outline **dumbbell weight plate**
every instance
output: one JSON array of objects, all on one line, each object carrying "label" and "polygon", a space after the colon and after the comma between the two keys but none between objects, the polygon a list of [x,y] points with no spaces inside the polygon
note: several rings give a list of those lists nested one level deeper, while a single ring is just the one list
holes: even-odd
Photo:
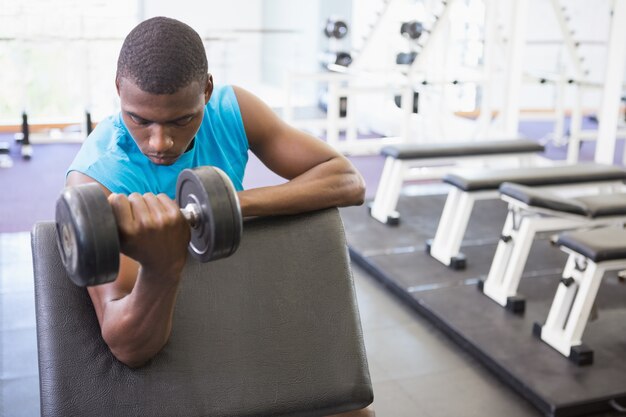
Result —
[{"label": "dumbbell weight plate", "polygon": [[64,189],[56,203],[56,222],[57,242],[62,261],[71,280],[78,286],[87,286],[103,284],[115,280],[119,270],[120,246],[117,227],[113,211],[103,191],[98,184],[90,183]]},{"label": "dumbbell weight plate", "polygon": [[340,20],[336,20],[329,18],[324,29],[324,34],[329,38],[342,39],[347,35],[348,31],[348,27],[346,22]]},{"label": "dumbbell weight plate", "polygon": [[422,34],[423,30],[423,26],[421,22],[415,21],[410,21],[402,23],[401,28],[401,33],[403,36],[412,40],[417,40]]},{"label": "dumbbell weight plate", "polygon": [[242,216],[236,191],[231,181],[223,171],[215,167],[201,167],[193,169],[186,169],[182,171],[178,178],[176,190],[176,200],[180,208],[184,208],[189,204],[195,204],[199,206],[200,218],[192,227],[189,248],[190,253],[201,262],[206,262],[226,257],[235,252],[240,243],[242,231]]},{"label": "dumbbell weight plate", "polygon": [[396,59],[396,64],[401,65],[411,65],[415,60],[417,56],[417,52],[413,51],[411,52],[401,52],[397,54]]}]

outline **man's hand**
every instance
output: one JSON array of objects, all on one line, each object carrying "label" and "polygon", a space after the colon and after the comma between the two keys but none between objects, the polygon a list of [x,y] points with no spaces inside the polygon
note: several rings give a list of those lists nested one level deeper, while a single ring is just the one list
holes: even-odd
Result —
[{"label": "man's hand", "polygon": [[141,264],[142,268],[154,271],[167,272],[180,272],[184,266],[187,255],[187,248],[190,238],[190,228],[176,203],[164,194],[155,195],[151,193],[143,194],[134,193],[127,197],[121,194],[111,194],[108,198],[116,217],[120,235],[122,253],[134,259]]}]

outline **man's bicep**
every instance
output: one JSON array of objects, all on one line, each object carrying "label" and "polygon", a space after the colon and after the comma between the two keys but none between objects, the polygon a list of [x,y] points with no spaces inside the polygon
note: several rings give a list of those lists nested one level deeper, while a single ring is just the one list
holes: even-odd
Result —
[{"label": "man's bicep", "polygon": [[88,292],[92,300],[100,325],[102,326],[105,316],[107,308],[107,304],[122,299],[131,293],[136,281],[139,270],[139,264],[132,259],[120,253],[120,269],[117,277],[115,281],[101,285],[88,287]]},{"label": "man's bicep", "polygon": [[292,127],[286,125],[283,129],[278,130],[273,137],[267,138],[252,151],[271,169],[286,178],[291,179],[300,175],[314,167],[329,160],[340,156],[338,153],[325,143],[314,137]]},{"label": "man's bicep", "polygon": [[101,187],[107,196],[111,194],[111,191],[103,185],[93,178],[81,172],[77,171],[70,171],[66,178],[66,186],[74,186],[82,184],[93,183],[98,183]]},{"label": "man's bicep", "polygon": [[293,128],[280,119],[267,105],[254,95],[240,88],[235,87],[235,91],[241,111],[244,126],[251,150],[266,166],[279,175],[291,179],[303,173],[317,165],[340,155],[332,148],[320,140],[306,133]]}]

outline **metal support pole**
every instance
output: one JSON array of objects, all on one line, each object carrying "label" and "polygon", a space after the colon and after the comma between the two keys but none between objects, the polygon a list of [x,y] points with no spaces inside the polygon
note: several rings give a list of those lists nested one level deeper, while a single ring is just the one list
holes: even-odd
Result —
[{"label": "metal support pole", "polygon": [[598,134],[595,156],[595,162],[608,164],[612,164],[614,159],[621,94],[621,91],[626,63],[626,27],[623,23],[626,19],[626,0],[614,0],[613,4],[609,43],[607,51],[606,72],[602,100],[598,117],[599,121]]},{"label": "metal support pole", "polygon": [[581,140],[580,135],[582,127],[582,89],[579,85],[573,85],[572,90],[574,98],[574,101],[570,117],[570,122],[567,155],[567,163],[572,164],[577,163],[579,159]]},{"label": "metal support pole", "polygon": [[483,69],[485,77],[485,81],[480,84],[481,90],[480,111],[476,123],[476,128],[473,134],[473,138],[484,137],[488,136],[489,128],[492,122],[493,104],[493,92],[495,71],[494,70],[494,57],[496,49],[496,5],[496,0],[485,0],[484,42],[483,57]]},{"label": "metal support pole", "polygon": [[528,0],[516,0],[512,12],[511,35],[509,39],[509,64],[506,76],[506,93],[503,111],[504,131],[505,135],[514,137],[518,135],[520,93],[522,81],[522,61],[525,42],[525,35],[528,11]]},{"label": "metal support pole", "polygon": [[584,71],[581,64],[581,59],[579,55],[576,43],[568,26],[566,18],[562,10],[558,0],[551,0],[551,4],[560,29],[563,36],[564,43],[576,72],[576,78],[581,80],[585,78]]}]

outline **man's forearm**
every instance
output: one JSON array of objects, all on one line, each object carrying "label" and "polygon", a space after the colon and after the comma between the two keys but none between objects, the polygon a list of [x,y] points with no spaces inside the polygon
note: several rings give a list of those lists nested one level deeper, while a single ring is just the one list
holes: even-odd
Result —
[{"label": "man's forearm", "polygon": [[171,333],[173,313],[178,291],[181,273],[151,272],[140,268],[136,283],[131,293],[122,298],[106,303],[102,325],[102,334],[105,341],[116,358],[130,367],[137,367],[143,365],[158,353],[166,343]]},{"label": "man's forearm", "polygon": [[317,166],[286,183],[276,186],[264,187],[242,191],[239,195],[243,216],[259,216],[292,214],[332,207],[338,207],[363,204],[365,187],[362,177],[351,165],[341,158],[334,158]]}]

